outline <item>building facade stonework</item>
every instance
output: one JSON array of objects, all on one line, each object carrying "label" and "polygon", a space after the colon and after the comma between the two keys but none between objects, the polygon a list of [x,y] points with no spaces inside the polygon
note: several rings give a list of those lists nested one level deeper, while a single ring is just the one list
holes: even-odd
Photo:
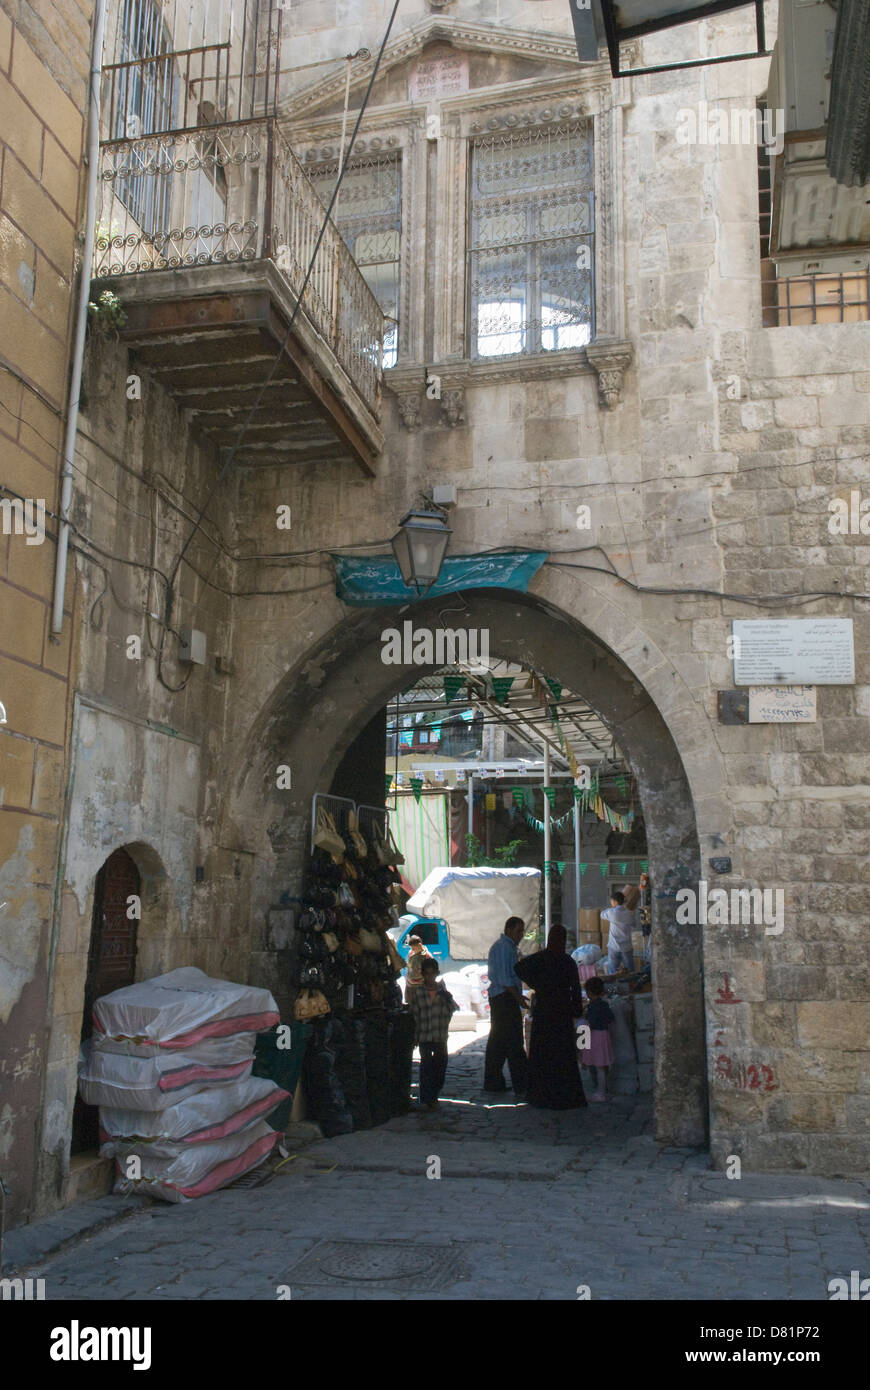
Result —
[{"label": "building facade stonework", "polygon": [[[73,519],[82,540],[71,575],[62,672],[51,647],[56,693],[44,701],[46,729],[12,725],[10,691],[25,695],[50,658],[17,604],[47,602],[53,542],[31,554],[9,537],[4,602],[20,634],[0,654],[8,721],[0,740],[49,748],[55,780],[4,771],[1,816],[21,823],[3,842],[3,898],[33,901],[44,937],[0,961],[9,1028],[29,997],[43,1000],[25,1029],[40,1096],[28,1120],[10,1091],[0,1130],[18,1173],[20,1217],[70,1199],[70,1128],[96,877],[109,855],[126,846],[142,878],[136,978],[187,965],[269,986],[289,1018],[293,910],[307,851],[312,794],[329,790],[344,754],[392,696],[420,674],[383,665],[380,638],[395,612],[346,607],[336,596],[330,550],[385,551],[400,516],[440,483],[456,487],[451,554],[515,547],[549,552],[527,595],[495,590],[422,602],[414,621],[487,630],[492,654],[544,668],[587,699],[612,729],[638,781],[647,828],[654,901],[656,1136],[666,1144],[708,1144],[716,1168],[738,1154],[746,1167],[854,1175],[867,1171],[870,1116],[868,846],[870,823],[868,537],[830,531],[831,501],[870,489],[870,367],[866,321],[762,326],[757,145],[680,143],[679,110],[702,103],[752,110],[766,88],[768,59],[613,81],[606,61],[578,65],[567,4],[403,6],[362,122],[353,157],[369,170],[338,204],[338,228],[371,216],[357,259],[396,328],[376,412],[383,443],[369,472],[336,444],[290,460],[264,446],[230,463],[193,417],[210,392],[226,391],[228,349],[183,397],[158,360],[193,340],[192,316],[172,340],[168,313],[142,327],[133,280],[183,275],[184,304],[206,301],[197,269],[152,271],[111,282],[130,315],[128,329],[88,340]],[[817,686],[817,719],[796,725],[722,723],[718,694],[734,687],[733,620],[787,618],[851,618],[856,656],[855,683]],[[292,70],[281,78],[279,130],[315,180],[337,164],[344,123],[345,55],[364,47],[376,55],[390,5],[296,6]],[[785,929],[774,936],[762,923],[680,924],[672,883],[782,891]],[[31,467],[51,473],[57,444],[40,405],[44,427],[19,423],[29,461],[11,485],[32,490]],[[588,295],[565,309],[562,262],[539,250],[548,238],[569,243],[572,268],[590,248]],[[181,662],[178,634],[189,627],[206,634],[206,665]],[[226,298],[243,334],[242,295],[257,260],[227,278]],[[348,131],[369,81],[373,58],[352,66]],[[705,21],[705,40],[730,41],[745,22],[735,15]],[[526,258],[525,320],[514,317],[517,246]],[[578,198],[566,202],[552,168],[577,169]],[[480,177],[482,149],[502,170],[503,196]],[[329,377],[336,401],[354,385],[339,363]],[[515,250],[510,286],[498,298],[504,246]],[[62,369],[41,391],[63,409]],[[57,270],[72,275],[73,222]],[[662,37],[644,42],[643,59],[659,56]],[[14,565],[47,570],[24,584]],[[34,1152],[23,1136],[38,1110]],[[82,139],[64,157],[79,170]],[[172,632],[164,615],[172,575]]]}]

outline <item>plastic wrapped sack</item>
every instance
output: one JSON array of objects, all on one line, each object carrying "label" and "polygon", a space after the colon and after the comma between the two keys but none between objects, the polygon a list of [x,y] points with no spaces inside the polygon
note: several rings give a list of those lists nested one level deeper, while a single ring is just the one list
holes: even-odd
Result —
[{"label": "plastic wrapped sack", "polygon": [[[149,1058],[127,1056],[86,1045],[80,1050],[79,1092],[85,1103],[113,1109],[159,1111],[175,1103],[183,1094],[190,1096],[205,1089],[243,1080],[250,1076],[253,1063],[252,1050],[238,1061],[228,1062],[203,1060],[202,1055],[209,1047],[204,1043],[196,1059],[185,1053],[165,1053]],[[225,1047],[227,1040],[218,1040],[218,1046]]]},{"label": "plastic wrapped sack", "polygon": [[143,1059],[172,1055],[180,1057],[191,1063],[200,1062],[210,1066],[232,1064],[247,1058],[253,1058],[257,1035],[248,1031],[221,1037],[208,1038],[176,1052],[146,1040],[139,1040],[95,1034],[90,1040],[93,1052]]},{"label": "plastic wrapped sack", "polygon": [[580,946],[571,953],[573,960],[579,964],[593,964],[602,958],[603,954],[602,950],[599,946],[592,943],[588,943]]},{"label": "plastic wrapped sack", "polygon": [[120,1039],[131,1039],[171,1050],[187,1048],[205,1040],[240,1033],[255,1033],[268,1030],[279,1022],[279,1014],[273,997],[267,990],[211,978],[195,967],[184,967],[152,979],[119,989],[97,1000],[93,1008],[94,1034]]},{"label": "plastic wrapped sack", "polygon": [[117,1176],[113,1190],[119,1194],[140,1193],[172,1202],[194,1199],[218,1190],[261,1163],[271,1152],[281,1135],[262,1121],[253,1128],[219,1141],[197,1145],[164,1143],[161,1156],[150,1149],[119,1141],[115,1155]]},{"label": "plastic wrapped sack", "polygon": [[466,1013],[471,1012],[471,981],[465,974],[457,972],[451,972],[442,976],[442,981],[448,991],[453,997],[461,1012]]},{"label": "plastic wrapped sack", "polygon": [[147,1111],[103,1107],[100,1112],[101,1153],[109,1156],[116,1151],[110,1147],[116,1140],[135,1141],[148,1146],[147,1151],[153,1153],[151,1146],[165,1142],[195,1144],[215,1142],[246,1130],[267,1116],[288,1097],[288,1093],[269,1079],[251,1077],[244,1080],[209,1088],[181,1098],[161,1111]]}]

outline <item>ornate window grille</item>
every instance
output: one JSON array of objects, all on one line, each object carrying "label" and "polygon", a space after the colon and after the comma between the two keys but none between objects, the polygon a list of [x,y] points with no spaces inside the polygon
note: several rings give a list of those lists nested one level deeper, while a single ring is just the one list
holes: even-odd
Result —
[{"label": "ornate window grille", "polygon": [[528,133],[488,137],[472,140],[469,259],[470,313],[470,354],[475,359],[582,348],[593,337],[594,190],[591,122],[583,121]]},{"label": "ornate window grille", "polygon": [[[341,235],[385,315],[383,351],[383,367],[394,366],[397,358],[401,223],[401,156],[369,156],[350,164],[342,180],[337,208],[333,216]],[[340,166],[335,162],[308,170],[312,182],[325,207],[329,203]]]}]

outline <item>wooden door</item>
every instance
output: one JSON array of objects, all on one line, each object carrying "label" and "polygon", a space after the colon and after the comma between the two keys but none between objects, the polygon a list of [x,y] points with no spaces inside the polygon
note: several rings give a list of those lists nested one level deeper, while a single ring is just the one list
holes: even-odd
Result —
[{"label": "wooden door", "polygon": [[[140,895],[140,876],[134,861],[124,849],[118,849],[109,857],[97,875],[85,990],[81,1037],[82,1042],[92,1036],[92,1005],[102,996],[134,982],[137,917],[128,917],[128,898]],[[75,1154],[98,1146],[98,1107],[86,1105],[77,1095],[74,1108],[71,1152]]]}]

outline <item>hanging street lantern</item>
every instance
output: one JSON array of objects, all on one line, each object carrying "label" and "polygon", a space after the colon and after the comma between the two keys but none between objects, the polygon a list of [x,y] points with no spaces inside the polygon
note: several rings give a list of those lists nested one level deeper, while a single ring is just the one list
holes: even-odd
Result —
[{"label": "hanging street lantern", "polygon": [[419,594],[430,588],[438,580],[452,530],[446,524],[443,513],[421,509],[408,511],[399,524],[399,529],[390,542],[406,586],[415,588]]}]

